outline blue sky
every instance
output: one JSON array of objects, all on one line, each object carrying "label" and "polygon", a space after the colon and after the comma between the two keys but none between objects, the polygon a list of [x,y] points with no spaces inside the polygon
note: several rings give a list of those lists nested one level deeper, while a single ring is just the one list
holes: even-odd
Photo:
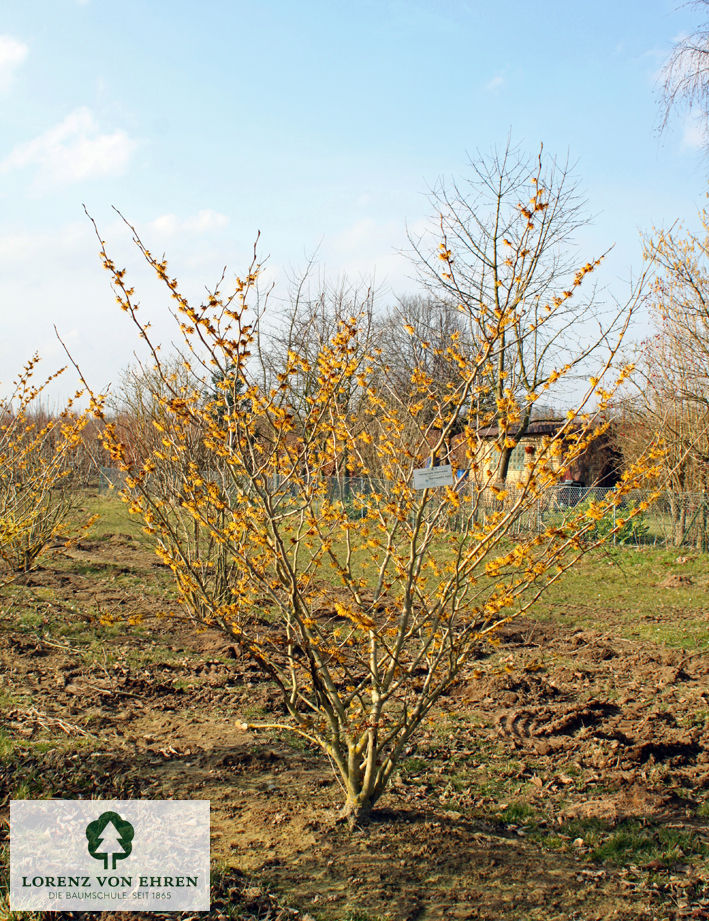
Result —
[{"label": "blue sky", "polygon": [[0,22],[0,311],[0,380],[7,382],[36,348],[46,357],[47,371],[60,359],[51,327],[55,322],[93,383],[100,388],[130,362],[136,337],[113,299],[82,204],[87,204],[117,260],[128,267],[159,336],[167,335],[166,302],[144,272],[111,206],[115,205],[135,224],[152,250],[165,253],[190,294],[214,283],[224,265],[243,272],[257,231],[278,294],[316,251],[321,273],[368,281],[374,272],[382,308],[398,293],[414,289],[411,264],[398,252],[406,246],[406,225],[415,230],[432,214],[426,191],[441,177],[465,179],[468,159],[511,140],[533,154],[542,141],[548,154],[570,159],[595,221],[580,236],[582,262],[615,244],[602,279],[621,297],[625,277],[641,269],[639,231],[681,219],[691,224],[706,195],[706,163],[699,126],[681,115],[658,137],[657,75],[676,37],[696,27],[700,11],[671,0],[599,0],[594,4],[512,0],[496,5],[469,0],[349,0],[153,2],[89,0],[35,0],[4,4]]}]

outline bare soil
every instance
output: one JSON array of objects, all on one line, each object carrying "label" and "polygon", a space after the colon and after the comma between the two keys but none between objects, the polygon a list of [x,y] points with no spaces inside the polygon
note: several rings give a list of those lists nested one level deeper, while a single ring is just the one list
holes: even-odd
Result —
[{"label": "bare soil", "polygon": [[[175,607],[168,575],[140,538],[121,534],[88,540],[65,550],[0,597],[0,690],[4,738],[0,767],[3,842],[7,840],[9,800],[15,796],[210,799],[212,812],[213,918],[432,921],[436,919],[492,919],[502,921],[709,919],[709,656],[620,637],[615,630],[566,627],[563,621],[515,621],[502,632],[499,646],[471,666],[412,748],[370,826],[352,832],[335,822],[341,793],[324,756],[286,732],[248,733],[239,728],[244,718],[283,712],[275,690],[223,635],[195,628],[162,610]],[[89,918],[91,913],[59,913],[52,918]],[[164,917],[123,912],[115,918]]]}]

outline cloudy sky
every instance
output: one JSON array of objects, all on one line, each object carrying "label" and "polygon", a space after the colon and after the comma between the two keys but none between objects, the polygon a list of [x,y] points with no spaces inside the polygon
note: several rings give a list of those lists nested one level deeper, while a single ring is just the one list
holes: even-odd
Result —
[{"label": "cloudy sky", "polygon": [[377,282],[381,306],[414,287],[411,264],[404,256],[407,226],[416,230],[432,213],[427,191],[440,179],[465,179],[469,159],[512,141],[533,154],[542,141],[546,152],[570,160],[595,220],[579,239],[584,261],[615,243],[603,280],[621,297],[625,278],[641,269],[639,232],[680,219],[690,223],[705,201],[707,168],[701,127],[681,115],[658,137],[657,75],[676,37],[696,27],[700,11],[673,0],[601,0],[593,4],[553,0],[511,0],[495,5],[479,0],[250,0],[150,0],[32,0],[4,4],[0,20],[0,381],[7,383],[35,349],[41,351],[48,371],[60,358],[52,327],[56,324],[92,383],[100,388],[130,362],[136,339],[126,317],[116,307],[82,203],[92,214],[118,263],[126,265],[159,336],[168,336],[167,302],[145,274],[112,205],[133,222],[153,252],[164,253],[187,291],[196,295],[213,284],[226,264],[234,274],[248,266],[256,233],[278,295],[316,253],[320,274]]}]

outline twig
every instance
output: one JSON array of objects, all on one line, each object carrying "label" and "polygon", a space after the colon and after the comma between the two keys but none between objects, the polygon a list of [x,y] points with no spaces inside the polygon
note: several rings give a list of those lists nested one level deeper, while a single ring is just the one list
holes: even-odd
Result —
[{"label": "twig", "polygon": [[48,729],[52,728],[52,726],[56,726],[68,735],[77,734],[89,738],[97,738],[95,735],[75,725],[56,717],[50,717],[40,713],[36,708],[33,707],[26,711],[27,716],[43,728]]},{"label": "twig", "polygon": [[37,638],[44,644],[64,651],[66,651],[76,655],[81,655],[81,652],[67,645],[57,643],[49,640],[43,635]]}]

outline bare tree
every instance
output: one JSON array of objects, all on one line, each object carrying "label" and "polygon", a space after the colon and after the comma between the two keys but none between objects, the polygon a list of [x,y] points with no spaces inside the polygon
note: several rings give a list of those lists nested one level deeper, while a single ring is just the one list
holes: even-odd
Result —
[{"label": "bare tree", "polygon": [[651,308],[657,333],[649,345],[649,362],[654,378],[668,393],[673,392],[676,400],[693,406],[696,410],[709,413],[709,209],[703,208],[698,215],[700,231],[694,232],[678,225],[646,237],[644,241],[646,255],[657,269]]},{"label": "bare tree", "polygon": [[[290,390],[293,412],[307,412],[308,401],[317,386],[318,369],[317,356],[325,344],[332,340],[341,325],[356,318],[359,338],[352,346],[361,354],[373,347],[375,334],[374,319],[374,288],[354,285],[345,276],[334,284],[314,277],[314,267],[312,261],[300,276],[291,283],[289,295],[268,327],[261,327],[257,351],[264,388],[278,385],[280,377],[290,365],[289,356],[297,354],[303,359],[296,370],[291,369]],[[357,388],[354,381],[348,397],[348,404],[356,399]]]},{"label": "bare tree", "polygon": [[473,348],[473,332],[467,319],[454,302],[432,298],[431,294],[403,296],[377,323],[377,341],[381,349],[382,369],[393,385],[403,392],[411,389],[412,376],[418,371],[429,374],[432,381],[431,400],[425,411],[430,414],[435,413],[435,404],[443,399],[449,386],[459,379],[459,371],[453,356],[453,345],[467,353]]},{"label": "bare tree", "polygon": [[[679,109],[684,109],[699,116],[706,127],[709,122],[709,23],[704,23],[689,35],[681,38],[675,43],[670,56],[662,71],[661,84],[662,112],[660,131],[665,128],[673,112]],[[698,7],[703,11],[709,10],[709,0],[692,0],[691,5]]]},{"label": "bare tree", "polygon": [[[589,357],[609,346],[611,338],[618,333],[625,310],[617,309],[602,317],[595,287],[584,297],[580,289],[587,276],[599,266],[602,256],[575,268],[572,245],[574,233],[586,223],[585,208],[566,164],[544,160],[542,148],[533,160],[508,145],[502,152],[470,162],[471,176],[466,182],[440,183],[431,196],[437,212],[439,228],[419,238],[409,237],[421,279],[435,299],[455,304],[478,342],[496,338],[495,358],[486,367],[492,404],[487,423],[497,426],[499,459],[497,479],[505,484],[512,452],[529,427],[536,399],[548,396],[563,369],[564,375],[586,372]],[[630,297],[636,301],[643,295],[640,283]]]},{"label": "bare tree", "polygon": [[676,493],[704,493],[709,486],[709,212],[705,209],[699,213],[701,232],[695,233],[676,225],[667,231],[659,231],[645,239],[646,254],[658,269],[649,310],[656,330],[637,350],[633,392],[622,406],[618,435],[624,455],[629,460],[637,457],[649,440],[660,437],[664,446],[664,479],[671,491],[670,502],[677,545],[685,541],[687,505]]}]

